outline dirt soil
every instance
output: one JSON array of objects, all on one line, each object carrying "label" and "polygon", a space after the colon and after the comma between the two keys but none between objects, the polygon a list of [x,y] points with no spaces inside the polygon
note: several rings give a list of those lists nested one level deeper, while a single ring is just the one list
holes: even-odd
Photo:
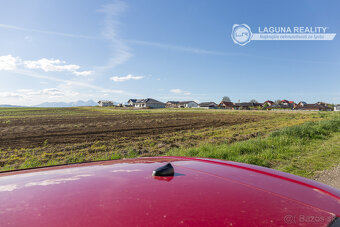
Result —
[{"label": "dirt soil", "polygon": [[259,121],[269,117],[267,116],[250,115],[195,113],[168,113],[122,114],[112,115],[94,114],[81,116],[77,115],[62,116],[64,115],[49,116],[11,118],[9,123],[0,123],[0,148],[24,148],[41,146],[47,139],[49,144],[66,144],[86,142],[105,141],[115,138],[119,138],[123,137],[131,139],[138,137],[152,135],[160,135],[173,132],[180,130],[188,130],[233,125]]},{"label": "dirt soil", "polygon": [[338,166],[329,170],[326,170],[318,174],[314,179],[315,180],[333,187],[339,189],[340,189],[340,165],[338,165]]}]

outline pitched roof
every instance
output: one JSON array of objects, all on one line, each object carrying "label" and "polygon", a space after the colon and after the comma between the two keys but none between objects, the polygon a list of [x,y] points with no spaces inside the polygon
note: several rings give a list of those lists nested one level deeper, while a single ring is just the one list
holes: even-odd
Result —
[{"label": "pitched roof", "polygon": [[181,102],[177,101],[168,101],[167,104],[179,104]]},{"label": "pitched roof", "polygon": [[179,104],[187,104],[193,102],[197,104],[195,101],[180,101]]},{"label": "pitched roof", "polygon": [[218,105],[214,102],[203,102],[198,105],[201,107],[205,107],[216,106]]},{"label": "pitched roof", "polygon": [[242,102],[244,103],[235,103],[235,106],[240,107],[245,107],[254,106],[254,103],[246,102]]},{"label": "pitched roof", "polygon": [[112,101],[106,100],[102,100],[98,101],[98,103],[114,103]]},{"label": "pitched roof", "polygon": [[324,110],[329,109],[328,107],[318,104],[304,104],[304,106],[298,106],[294,109],[298,109],[313,110],[313,109],[316,110],[314,109],[320,110]]},{"label": "pitched roof", "polygon": [[155,103],[164,104],[164,103],[157,100],[150,98],[146,98],[148,99],[137,99],[136,103]]},{"label": "pitched roof", "polygon": [[222,106],[222,105],[231,107],[235,105],[234,104],[233,102],[221,101],[222,102],[218,105]]}]

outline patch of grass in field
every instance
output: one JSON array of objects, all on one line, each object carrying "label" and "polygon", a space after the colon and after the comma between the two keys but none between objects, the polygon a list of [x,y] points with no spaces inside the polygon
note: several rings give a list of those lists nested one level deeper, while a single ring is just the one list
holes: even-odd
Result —
[{"label": "patch of grass in field", "polygon": [[284,160],[278,165],[274,167],[281,171],[288,172],[293,174],[307,177],[311,177],[315,176],[319,172],[328,169],[332,168],[340,163],[340,133],[335,133],[329,137],[329,139],[324,140],[320,140],[314,141],[307,146],[297,155],[288,160]]},{"label": "patch of grass in field", "polygon": [[174,149],[167,153],[167,155],[174,156],[190,156],[212,158],[223,159],[240,162],[258,165],[273,168],[307,177],[313,176],[315,172],[321,170],[338,163],[340,159],[340,143],[338,139],[340,138],[340,116],[333,119],[315,122],[308,122],[301,125],[287,127],[273,132],[264,138],[256,138],[230,144],[215,145],[209,144],[194,148],[182,149]]}]

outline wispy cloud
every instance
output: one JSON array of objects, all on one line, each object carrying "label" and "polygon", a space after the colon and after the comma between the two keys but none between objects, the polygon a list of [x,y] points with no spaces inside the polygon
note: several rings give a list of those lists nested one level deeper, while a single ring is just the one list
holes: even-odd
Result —
[{"label": "wispy cloud", "polygon": [[113,3],[108,4],[101,7],[97,12],[103,13],[105,17],[103,34],[104,38],[110,42],[111,50],[112,54],[106,65],[98,67],[96,68],[103,70],[113,68],[118,65],[122,64],[128,60],[132,55],[129,50],[128,46],[126,45],[124,40],[119,37],[118,33],[118,29],[120,24],[117,18],[126,10],[127,6],[124,2],[118,0]]},{"label": "wispy cloud", "polygon": [[12,99],[18,101],[22,100],[23,101],[25,100],[26,102],[22,102],[26,105],[27,105],[27,101],[29,102],[33,100],[54,100],[63,99],[67,98],[67,100],[73,99],[75,97],[79,95],[79,93],[71,90],[63,90],[56,88],[47,88],[39,90],[27,89],[20,89],[13,92],[0,92],[0,100],[6,100],[8,101]]},{"label": "wispy cloud", "polygon": [[34,78],[49,80],[53,81],[58,82],[64,83],[70,85],[77,86],[85,88],[90,88],[104,93],[119,94],[128,94],[121,90],[107,89],[100,86],[97,86],[95,85],[82,82],[70,80],[66,80],[50,76],[43,75],[41,74],[26,70],[18,69],[14,70],[14,72],[18,74]]},{"label": "wispy cloud", "polygon": [[211,55],[230,56],[242,56],[247,55],[242,53],[226,52],[214,51],[198,48],[183,46],[178,45],[166,44],[162,43],[145,41],[137,40],[128,40],[126,41],[132,44],[135,44],[154,47],[165,49],[168,50],[173,50],[182,52],[186,52],[194,54]]},{"label": "wispy cloud", "polygon": [[187,91],[183,91],[183,90],[176,88],[178,89],[171,89],[170,92],[176,94],[187,95],[191,95],[191,93]]},{"label": "wispy cloud", "polygon": [[[102,33],[104,38],[110,42],[112,50],[113,56],[109,60],[106,66],[102,66],[103,69],[115,67],[115,66],[123,63],[130,58],[132,54],[130,52],[128,47],[126,43],[148,46],[170,50],[190,53],[195,54],[211,55],[230,56],[242,56],[247,55],[242,53],[226,52],[216,51],[193,47],[169,44],[164,43],[154,42],[139,40],[133,40],[123,39],[118,36],[118,29],[120,24],[118,21],[118,17],[126,10],[127,6],[124,2],[117,0],[116,2],[109,4],[105,5],[97,11],[105,14],[105,24],[104,29]],[[4,24],[0,24],[0,28],[15,30],[33,33],[37,33],[49,35],[62,36],[71,38],[90,39],[102,39],[102,37],[96,36],[90,36],[59,32],[42,30],[30,28],[25,28],[13,25]],[[25,36],[25,40],[32,40],[32,36]]]},{"label": "wispy cloud", "polygon": [[0,24],[0,28],[8,29],[13,30],[28,32],[33,33],[31,32],[37,33],[51,35],[61,36],[73,38],[91,39],[97,39],[98,37],[82,35],[79,35],[67,33],[58,32],[41,30],[38,29],[26,28],[15,26],[14,25]]},{"label": "wispy cloud", "polygon": [[116,82],[122,82],[130,80],[139,80],[145,78],[142,76],[134,76],[130,74],[129,74],[126,76],[121,77],[117,76],[111,77],[110,80],[112,80]]}]

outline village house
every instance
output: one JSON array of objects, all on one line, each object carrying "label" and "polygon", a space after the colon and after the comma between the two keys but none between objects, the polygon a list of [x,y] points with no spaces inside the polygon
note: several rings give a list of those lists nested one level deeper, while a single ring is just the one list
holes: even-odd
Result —
[{"label": "village house", "polygon": [[233,102],[221,101],[222,102],[218,105],[220,108],[229,109],[234,109],[234,103]]},{"label": "village house", "polygon": [[104,107],[113,106],[113,102],[111,101],[105,100],[101,100],[99,101],[98,102],[98,103],[100,107]]},{"label": "village house", "polygon": [[151,98],[146,98],[148,99],[137,99],[135,103],[134,102],[134,107],[139,108],[165,108],[166,104],[164,103]]},{"label": "village house", "polygon": [[286,106],[292,108],[294,107],[295,103],[294,101],[282,100],[281,99],[280,105]]},{"label": "village house", "polygon": [[305,101],[301,101],[295,106],[303,106],[307,104]]},{"label": "village house", "polygon": [[127,103],[128,103],[128,106],[130,106],[134,107],[137,100],[138,99],[129,99]]},{"label": "village house", "polygon": [[261,107],[261,109],[264,105],[264,103],[253,103],[254,107]]},{"label": "village house", "polygon": [[317,111],[330,111],[333,110],[326,105],[321,105],[317,103],[313,104],[309,104],[300,102],[299,104],[295,106],[294,110],[300,110]]},{"label": "village house", "polygon": [[194,101],[182,101],[180,102],[179,103],[179,108],[197,108],[198,106],[198,104]]},{"label": "village house", "polygon": [[234,105],[234,109],[239,110],[249,110],[254,108],[255,107],[254,103],[248,102],[245,102],[241,103],[235,103]]},{"label": "village house", "polygon": [[168,101],[166,104],[166,108],[179,108],[179,103],[181,102],[177,101]]},{"label": "village house", "polygon": [[201,108],[212,109],[216,109],[218,105],[214,102],[203,102],[199,104],[200,109]]},{"label": "village house", "polygon": [[197,108],[198,106],[198,104],[194,101],[168,101],[166,104],[166,108]]},{"label": "village house", "polygon": [[265,101],[263,105],[271,106],[275,103],[274,102],[270,100],[266,100],[268,101]]},{"label": "village house", "polygon": [[340,111],[340,104],[338,104],[334,106],[334,111]]}]

